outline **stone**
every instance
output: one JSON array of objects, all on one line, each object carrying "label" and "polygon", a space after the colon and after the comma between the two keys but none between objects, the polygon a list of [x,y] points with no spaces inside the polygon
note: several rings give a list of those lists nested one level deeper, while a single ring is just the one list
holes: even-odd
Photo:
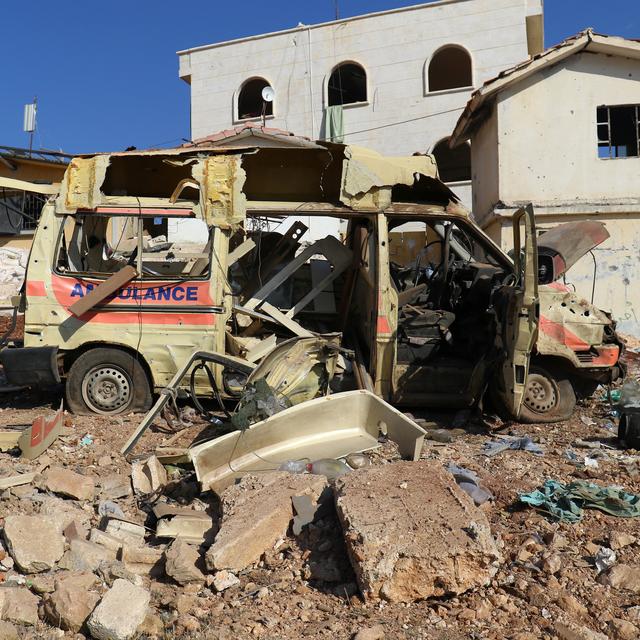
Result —
[{"label": "stone", "polygon": [[81,573],[79,574],[67,574],[56,580],[55,591],[44,599],[44,615],[47,621],[65,631],[79,632],[100,600],[100,596],[90,589],[96,584],[96,578],[93,574]]},{"label": "stone", "polygon": [[67,525],[63,531],[63,534],[67,541],[70,541],[74,539],[79,539],[86,540],[88,536],[88,528],[82,523],[74,519],[69,525]]},{"label": "stone", "polygon": [[166,470],[155,455],[153,455],[145,461],[137,461],[132,464],[131,473],[131,481],[134,493],[138,495],[147,495],[161,491],[167,483],[167,474]]},{"label": "stone", "polygon": [[221,570],[216,573],[213,578],[213,585],[216,591],[221,592],[229,588],[240,584],[240,581],[237,576],[229,571],[225,570]]},{"label": "stone", "polygon": [[51,519],[41,516],[28,516],[17,515],[5,517],[4,538],[9,552],[20,570],[24,573],[37,573],[52,569],[64,554],[65,540],[57,526]]},{"label": "stone", "polygon": [[598,581],[603,584],[618,589],[625,589],[636,593],[640,593],[640,566],[636,565],[617,564],[610,568],[607,572],[602,574],[598,577]]},{"label": "stone", "polygon": [[291,474],[284,472],[272,472],[254,476],[244,476],[239,483],[228,488],[222,495],[222,524],[213,544],[206,553],[206,567],[210,570],[223,570],[240,571],[257,562],[266,551],[272,548],[279,539],[285,537],[293,516],[292,496],[308,495],[317,501],[328,482],[324,476]]},{"label": "stone", "polygon": [[150,594],[146,589],[137,586],[123,579],[116,579],[88,619],[87,626],[94,640],[128,640],[135,635],[147,616],[150,599]]},{"label": "stone", "polygon": [[123,545],[123,541],[99,529],[92,528],[89,536],[89,540],[94,543],[105,547],[116,553],[119,552]]},{"label": "stone", "polygon": [[91,513],[82,509],[77,502],[62,499],[55,496],[44,496],[40,508],[40,514],[49,518],[54,522],[61,533],[74,521],[78,523],[83,527],[90,528]]},{"label": "stone", "polygon": [[144,545],[136,546],[124,545],[120,554],[120,558],[128,570],[137,575],[158,578],[164,574],[164,548],[151,547]]},{"label": "stone", "polygon": [[25,587],[5,587],[0,589],[0,618],[5,621],[12,623],[34,626],[38,623],[38,608],[39,598],[31,592]]},{"label": "stone", "polygon": [[133,494],[130,477],[118,474],[113,474],[100,480],[100,495],[103,500],[116,500],[122,498],[127,498]]},{"label": "stone", "polygon": [[149,612],[138,630],[141,636],[145,638],[149,638],[155,640],[163,640],[167,637],[165,633],[164,623],[159,616],[151,612]]},{"label": "stone", "polygon": [[204,582],[205,576],[199,567],[203,560],[195,547],[177,539],[165,553],[165,572],[179,584],[183,585],[193,582]]},{"label": "stone", "polygon": [[116,552],[105,547],[86,540],[75,539],[70,542],[69,550],[64,555],[59,563],[59,567],[65,569],[72,571],[96,571],[102,561],[116,560]]},{"label": "stone", "polygon": [[560,554],[556,553],[550,553],[544,555],[541,562],[541,568],[547,573],[551,574],[555,574],[559,572],[562,567],[562,558]]},{"label": "stone", "polygon": [[438,464],[426,461],[401,462],[358,470],[338,478],[335,485],[336,509],[341,523],[348,552],[361,592],[368,600],[381,598],[393,602],[406,602],[461,593],[476,587],[487,585],[496,573],[502,558],[492,535],[487,517],[456,484],[452,476]]},{"label": "stone", "polygon": [[606,635],[598,632],[596,632],[585,626],[579,625],[571,621],[565,620],[560,620],[555,623],[555,629],[557,636],[560,640],[609,640]]},{"label": "stone", "polygon": [[368,627],[361,629],[353,636],[353,640],[384,640],[385,636],[384,627],[381,625],[374,625],[376,626]]},{"label": "stone", "polygon": [[143,586],[144,582],[143,578],[127,569],[122,561],[112,561],[102,562],[98,568],[98,573],[100,576],[108,586],[112,586],[114,581],[119,578],[127,580],[138,586]]},{"label": "stone", "polygon": [[142,525],[124,520],[112,518],[108,522],[106,528],[106,532],[112,537],[120,540],[124,543],[135,545],[139,545],[144,543],[145,528]]},{"label": "stone", "polygon": [[637,640],[640,636],[640,629],[630,622],[619,618],[614,618],[609,624],[611,637],[615,640]]},{"label": "stone", "polygon": [[55,581],[56,579],[54,574],[48,573],[50,574],[36,574],[31,577],[30,582],[30,587],[33,592],[42,595],[52,593],[55,589]]},{"label": "stone", "polygon": [[622,532],[616,531],[612,531],[609,536],[609,545],[612,550],[616,551],[636,543],[637,539],[635,536]]},{"label": "stone", "polygon": [[15,626],[9,622],[4,621],[0,621],[0,639],[5,640],[19,640],[19,635],[17,630]]},{"label": "stone", "polygon": [[90,476],[82,475],[61,467],[51,467],[44,473],[44,484],[45,488],[52,492],[78,500],[93,500],[95,489],[94,481]]},{"label": "stone", "polygon": [[584,618],[588,616],[588,609],[583,605],[572,595],[565,591],[561,591],[556,595],[555,600],[556,604],[571,617]]}]

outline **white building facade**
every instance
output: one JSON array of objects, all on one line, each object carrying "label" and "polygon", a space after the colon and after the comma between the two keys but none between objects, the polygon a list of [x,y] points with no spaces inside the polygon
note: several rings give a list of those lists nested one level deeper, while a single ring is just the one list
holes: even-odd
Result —
[{"label": "white building facade", "polygon": [[603,36],[587,31],[500,75],[475,93],[457,125],[453,142],[471,140],[473,171],[473,209],[477,221],[493,239],[505,249],[513,247],[511,217],[518,207],[530,202],[534,203],[537,227],[542,231],[560,223],[584,220],[599,220],[606,224],[610,238],[568,271],[565,281],[589,301],[592,297],[597,306],[612,311],[621,331],[640,337],[640,197],[637,186],[640,175],[640,43],[620,38]]},{"label": "white building facade", "polygon": [[[338,139],[347,143],[370,147],[388,156],[435,152],[442,177],[470,205],[471,168],[468,144],[450,152],[447,141],[474,87],[515,63],[543,50],[543,0],[445,0],[309,26],[302,25],[288,30],[202,46],[179,52],[179,76],[191,86],[192,139],[197,139],[246,122],[258,122],[314,139]],[[273,90],[273,102],[265,102],[262,97],[265,86]]]}]

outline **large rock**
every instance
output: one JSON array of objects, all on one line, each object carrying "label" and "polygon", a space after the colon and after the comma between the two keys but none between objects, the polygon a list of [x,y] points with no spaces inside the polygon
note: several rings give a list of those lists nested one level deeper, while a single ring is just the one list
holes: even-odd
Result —
[{"label": "large rock", "polygon": [[92,500],[94,496],[95,487],[93,479],[89,476],[76,473],[68,469],[60,467],[52,467],[45,472],[44,480],[44,484],[47,489],[55,493],[69,497],[78,500]]},{"label": "large rock", "polygon": [[636,565],[617,564],[612,567],[605,573],[601,574],[598,580],[603,584],[610,586],[616,589],[625,589],[636,593],[640,593],[640,566]]},{"label": "large rock", "polygon": [[240,571],[258,561],[265,551],[272,548],[276,541],[285,536],[293,516],[292,497],[299,495],[308,495],[317,501],[326,485],[326,478],[322,476],[306,475],[295,475],[284,472],[274,472],[253,476],[245,476],[240,482],[226,490],[222,496],[223,518],[221,528],[206,555],[206,565],[209,570],[223,570]]},{"label": "large rock", "polygon": [[100,603],[95,609],[89,618],[87,625],[92,637],[97,640],[128,640],[136,634],[137,630],[144,621],[147,614],[150,600],[150,593],[144,588],[136,586],[124,579],[116,579],[111,588],[105,595]]},{"label": "large rock", "polygon": [[137,461],[133,462],[131,470],[131,481],[134,492],[138,495],[144,495],[158,492],[162,490],[167,483],[167,474],[166,470],[155,455],[153,455],[145,461]]},{"label": "large rock", "polygon": [[67,574],[56,580],[54,592],[46,597],[44,601],[44,616],[52,624],[64,630],[75,632],[79,632],[100,600],[100,595],[90,590],[96,584],[96,577],[92,574]]},{"label": "large rock", "polygon": [[54,496],[44,496],[39,511],[40,515],[46,516],[53,521],[61,534],[70,525],[74,522],[79,522],[85,529],[90,527],[92,511],[86,511],[76,502],[67,500]]},{"label": "large rock", "polygon": [[576,623],[570,620],[564,619],[566,620],[560,620],[555,623],[556,636],[561,640],[608,640],[608,636],[599,632],[594,631],[588,627]]},{"label": "large rock", "polygon": [[181,585],[183,585],[193,582],[204,582],[205,577],[200,568],[202,560],[197,548],[177,539],[165,553],[165,573]]},{"label": "large rock", "polygon": [[0,589],[0,611],[2,620],[12,623],[35,626],[38,622],[38,606],[39,598],[33,594],[25,587],[6,587]]},{"label": "large rock", "polygon": [[41,516],[31,516],[17,515],[5,517],[4,536],[9,552],[20,570],[24,573],[36,573],[51,570],[64,554],[65,540],[59,529],[51,519]]},{"label": "large rock", "polygon": [[20,640],[17,628],[9,622],[4,621],[0,621],[0,638],[3,640]]},{"label": "large rock", "polygon": [[486,516],[456,484],[451,475],[438,465],[428,462],[401,462],[384,466],[358,470],[339,478],[336,483],[336,504],[350,557],[362,594],[371,599],[382,598],[394,602],[405,602],[460,593],[488,583],[497,570],[501,557],[492,535]]},{"label": "large rock", "polygon": [[107,561],[112,561],[116,559],[117,552],[103,546],[86,540],[78,539],[74,539],[70,541],[70,546],[59,563],[59,567],[65,569],[72,571],[96,571],[102,562]]}]

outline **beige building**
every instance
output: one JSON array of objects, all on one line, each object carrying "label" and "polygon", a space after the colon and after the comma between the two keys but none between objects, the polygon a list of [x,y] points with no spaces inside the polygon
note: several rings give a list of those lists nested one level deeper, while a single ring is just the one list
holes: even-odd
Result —
[{"label": "beige building", "polygon": [[588,30],[533,58],[502,73],[475,92],[455,128],[451,143],[471,141],[472,159],[473,209],[476,219],[492,238],[505,248],[511,248],[511,215],[523,203],[534,202],[538,226],[542,230],[562,222],[586,219],[605,221],[611,238],[580,260],[567,274],[565,282],[598,306],[612,311],[622,332],[640,335],[640,196],[637,190],[640,168],[640,42],[595,34]]},{"label": "beige building", "polygon": [[[441,0],[312,25],[299,24],[291,29],[199,46],[178,52],[180,77],[191,86],[192,139],[196,139],[249,122],[261,123],[315,140],[324,138],[367,147],[389,156],[434,152],[442,177],[466,203],[470,203],[470,150],[466,144],[451,152],[447,140],[472,91],[501,70],[543,49],[543,0]],[[263,89],[272,90],[272,102],[262,101]]]}]

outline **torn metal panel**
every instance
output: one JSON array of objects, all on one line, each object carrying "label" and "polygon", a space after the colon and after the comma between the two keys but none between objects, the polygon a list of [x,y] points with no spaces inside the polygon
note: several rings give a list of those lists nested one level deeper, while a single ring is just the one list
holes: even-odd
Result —
[{"label": "torn metal panel", "polygon": [[354,209],[382,209],[391,204],[391,189],[397,185],[413,186],[418,175],[437,179],[437,166],[433,156],[385,157],[372,150],[348,145],[344,150],[345,160],[343,164],[341,191],[341,202]]},{"label": "torn metal panel", "polygon": [[30,429],[23,432],[18,442],[18,444],[22,452],[22,457],[28,460],[34,460],[46,450],[57,438],[63,426],[63,405],[61,401],[58,411],[51,416],[38,416],[34,421]]},{"label": "torn metal panel", "polygon": [[315,399],[292,407],[251,426],[243,431],[236,431],[193,447],[189,451],[197,476],[204,489],[220,490],[246,473],[274,469],[287,460],[305,459],[340,458],[351,453],[364,451],[378,446],[378,436],[383,433],[398,444],[401,455],[415,460],[419,458],[425,433],[418,425],[375,395],[367,391],[352,391]]},{"label": "torn metal panel", "polygon": [[74,211],[78,209],[92,209],[104,200],[99,188],[104,180],[109,162],[109,155],[86,158],[75,157],[70,163],[66,171],[61,187],[60,194],[56,202],[56,211],[60,213]]},{"label": "torn metal panel", "polygon": [[246,177],[245,172],[241,165],[241,157],[233,155],[214,155],[208,157],[193,167],[193,177],[201,184],[204,218],[208,225],[214,225],[224,229],[240,224],[244,221],[246,209],[246,198],[242,190]]},{"label": "torn metal panel", "polygon": [[580,221],[562,224],[543,233],[539,238],[538,247],[540,266],[545,271],[540,273],[541,284],[545,284],[555,281],[563,275],[581,258],[587,253],[607,240],[610,236],[604,223],[595,221]]},{"label": "torn metal panel", "polygon": [[340,336],[336,334],[332,336],[289,339],[275,347],[249,375],[248,384],[263,378],[278,396],[283,396],[293,405],[310,400],[327,390],[328,384],[334,375],[339,348]]},{"label": "torn metal panel", "polygon": [[0,188],[4,188],[10,190],[15,190],[24,191],[46,195],[56,195],[60,189],[60,183],[48,184],[40,184],[28,181],[4,177],[0,176]]}]

